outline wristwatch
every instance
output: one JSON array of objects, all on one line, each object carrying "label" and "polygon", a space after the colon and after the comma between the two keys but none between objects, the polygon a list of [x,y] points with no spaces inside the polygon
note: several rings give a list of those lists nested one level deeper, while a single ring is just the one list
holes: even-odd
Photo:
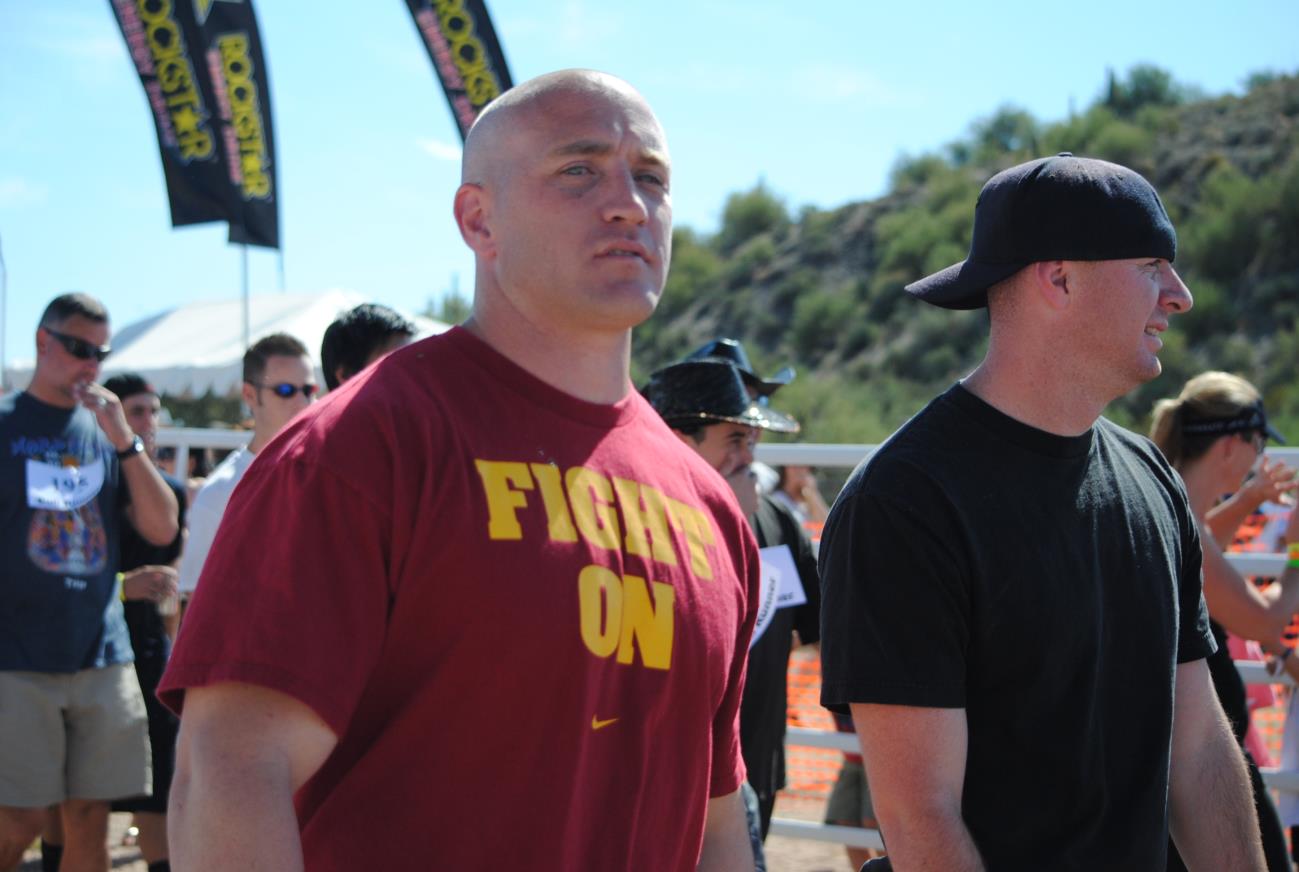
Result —
[{"label": "wristwatch", "polygon": [[138,455],[143,455],[145,448],[143,441],[139,435],[134,435],[132,441],[125,449],[116,452],[116,456],[119,461],[124,461]]}]

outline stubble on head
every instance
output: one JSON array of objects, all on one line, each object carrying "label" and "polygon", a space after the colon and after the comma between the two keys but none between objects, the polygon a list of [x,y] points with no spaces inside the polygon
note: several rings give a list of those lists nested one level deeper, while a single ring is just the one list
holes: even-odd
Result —
[{"label": "stubble on head", "polygon": [[648,105],[642,96],[625,81],[605,73],[584,69],[570,69],[544,74],[514,87],[491,102],[476,119],[467,136],[462,155],[461,183],[493,187],[505,182],[513,166],[511,145],[518,145],[519,133],[532,127],[532,119],[544,113],[551,101],[584,96],[633,100],[649,111]]},{"label": "stubble on head", "polygon": [[[456,198],[456,213],[462,236],[477,255],[474,314],[466,325],[472,331],[497,312],[518,323],[584,325],[613,335],[649,315],[626,291],[643,284],[650,312],[657,301],[670,257],[671,210],[668,192],[669,160],[663,131],[647,102],[628,83],[607,74],[588,70],[564,70],[527,81],[494,100],[479,117],[466,139],[462,162],[462,183]],[[606,295],[587,282],[620,282],[617,271],[601,266],[598,273],[587,260],[618,239],[628,240],[651,273],[658,273],[656,289],[645,284],[652,275],[624,269],[624,287]],[[558,314],[570,307],[567,319]]]}]

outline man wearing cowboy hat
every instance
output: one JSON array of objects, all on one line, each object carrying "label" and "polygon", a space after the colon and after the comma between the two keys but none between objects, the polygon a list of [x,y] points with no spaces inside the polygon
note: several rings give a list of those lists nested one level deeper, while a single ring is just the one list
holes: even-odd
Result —
[{"label": "man wearing cowboy hat", "polygon": [[[768,406],[772,393],[793,381],[796,373],[792,366],[785,366],[766,379],[758,375],[741,342],[737,339],[722,337],[706,343],[685,357],[685,361],[707,360],[729,362],[739,371],[748,394],[761,406]],[[779,472],[766,464],[755,460],[749,465],[750,478],[756,482],[759,492],[766,494],[773,494],[778,491],[781,477]]]},{"label": "man wearing cowboy hat", "polygon": [[741,342],[732,338],[719,338],[706,343],[685,357],[685,361],[706,360],[720,360],[732,362],[739,372],[750,395],[759,399],[760,404],[766,405],[766,401],[775,391],[791,382],[796,374],[794,368],[790,366],[783,367],[770,377],[764,379],[756,374],[756,369],[752,364]]},{"label": "man wearing cowboy hat", "polygon": [[[762,549],[787,547],[792,555],[806,601],[800,605],[777,609],[760,637],[756,635],[750,647],[748,673],[741,706],[741,745],[750,784],[757,794],[762,839],[766,836],[777,791],[785,784],[783,741],[785,732],[787,667],[794,632],[805,645],[819,641],[819,585],[815,558],[809,538],[791,512],[768,496],[756,494],[749,471],[756,442],[761,432],[797,433],[799,424],[755,397],[744,372],[730,355],[705,354],[656,371],[643,392],[681,441],[697,452],[732,485]],[[751,377],[752,373],[742,347],[733,340],[720,340],[701,350],[726,343],[732,351],[737,349]],[[767,396],[781,384],[773,382]]]}]

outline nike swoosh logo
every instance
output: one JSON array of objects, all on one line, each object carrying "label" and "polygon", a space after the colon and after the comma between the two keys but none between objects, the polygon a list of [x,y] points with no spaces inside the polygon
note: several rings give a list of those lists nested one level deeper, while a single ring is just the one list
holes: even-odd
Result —
[{"label": "nike swoosh logo", "polygon": [[601,720],[593,715],[591,726],[592,730],[599,730],[616,722],[618,718],[612,718],[605,720]]}]

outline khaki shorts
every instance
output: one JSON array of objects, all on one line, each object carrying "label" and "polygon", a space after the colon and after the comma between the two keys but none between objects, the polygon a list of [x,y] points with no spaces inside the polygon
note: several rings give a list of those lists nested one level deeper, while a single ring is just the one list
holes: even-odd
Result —
[{"label": "khaki shorts", "polygon": [[862,826],[864,821],[870,827],[876,826],[874,813],[869,788],[862,763],[854,761],[845,760],[837,780],[832,789],[827,805],[825,823],[847,826]]},{"label": "khaki shorts", "polygon": [[151,781],[146,708],[133,665],[129,663],[67,674],[0,671],[0,788],[0,805],[21,808],[45,807],[70,799],[107,800],[149,793]]}]

